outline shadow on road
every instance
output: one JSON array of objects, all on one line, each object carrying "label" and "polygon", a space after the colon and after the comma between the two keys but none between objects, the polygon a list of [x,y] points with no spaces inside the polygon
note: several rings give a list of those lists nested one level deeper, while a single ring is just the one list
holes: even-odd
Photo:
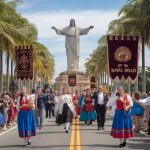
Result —
[{"label": "shadow on road", "polygon": [[47,132],[48,131],[44,132],[37,132],[37,135],[39,135],[42,134],[40,135],[45,134],[54,134],[65,133],[65,131],[53,131]]},{"label": "shadow on road", "polygon": [[23,145],[2,145],[4,146],[0,146],[0,150],[2,148],[14,148],[19,149],[27,146]]},{"label": "shadow on road", "polygon": [[[2,145],[4,146],[0,146],[0,148],[14,148],[19,149],[23,147],[24,147],[32,149],[45,149],[60,148],[66,148],[64,147],[68,148],[71,146],[69,145],[36,145],[38,146],[34,145],[29,146],[19,145]],[[128,143],[126,148],[129,149],[138,149],[149,150],[150,145],[149,143],[150,141],[148,140],[144,141],[145,140],[141,141],[141,142],[137,144],[133,143]],[[111,148],[116,149],[114,148],[119,148],[119,146],[118,145],[98,144],[88,144],[84,145],[82,145],[80,146],[84,148],[84,147],[93,148]],[[81,145],[76,145],[75,145],[77,147]],[[140,143],[143,142],[145,143]]]}]

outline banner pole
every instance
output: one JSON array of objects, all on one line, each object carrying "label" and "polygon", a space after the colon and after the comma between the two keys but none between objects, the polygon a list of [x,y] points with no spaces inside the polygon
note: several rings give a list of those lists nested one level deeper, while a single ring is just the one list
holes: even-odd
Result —
[{"label": "banner pole", "polygon": [[142,41],[142,92],[146,92],[146,83],[145,70],[145,51],[144,38],[144,34],[141,39]]}]

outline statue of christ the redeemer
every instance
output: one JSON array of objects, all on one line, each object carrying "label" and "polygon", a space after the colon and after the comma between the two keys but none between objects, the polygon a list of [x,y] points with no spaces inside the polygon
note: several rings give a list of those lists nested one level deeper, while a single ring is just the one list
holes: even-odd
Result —
[{"label": "statue of christ the redeemer", "polygon": [[71,19],[70,21],[70,25],[66,27],[62,28],[64,29],[59,29],[53,26],[52,29],[54,29],[58,35],[65,35],[65,43],[67,59],[67,71],[79,71],[79,59],[80,53],[79,55],[80,50],[79,46],[80,48],[79,39],[80,35],[84,35],[88,34],[89,30],[93,28],[94,28],[94,26],[90,26],[86,28],[81,28],[77,27],[75,23],[75,19]]}]

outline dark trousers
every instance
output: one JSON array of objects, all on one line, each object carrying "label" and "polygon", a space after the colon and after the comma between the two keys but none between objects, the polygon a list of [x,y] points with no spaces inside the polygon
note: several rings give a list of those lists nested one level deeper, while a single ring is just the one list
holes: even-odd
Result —
[{"label": "dark trousers", "polygon": [[47,102],[46,107],[46,118],[49,118],[47,117],[51,118],[51,113],[53,116],[52,111],[52,104],[48,104]]},{"label": "dark trousers", "polygon": [[100,105],[98,104],[96,109],[97,115],[97,119],[98,129],[100,127],[104,127],[105,119],[106,109],[105,105]]},{"label": "dark trousers", "polygon": [[150,136],[150,120],[149,118],[148,125],[148,133]]}]

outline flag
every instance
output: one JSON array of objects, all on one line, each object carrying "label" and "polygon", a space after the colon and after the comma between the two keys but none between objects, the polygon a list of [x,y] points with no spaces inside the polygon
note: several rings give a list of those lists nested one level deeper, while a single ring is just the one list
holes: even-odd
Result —
[{"label": "flag", "polygon": [[138,43],[139,37],[137,36],[107,36],[108,48],[108,53],[109,69],[109,73],[112,80],[117,80],[115,79],[122,80],[130,80],[131,82],[135,82],[137,77],[138,71]]},{"label": "flag", "polygon": [[28,79],[32,79],[33,77],[33,50],[32,46],[18,46],[14,49],[16,49],[16,73],[17,79],[22,79],[20,80]]}]

